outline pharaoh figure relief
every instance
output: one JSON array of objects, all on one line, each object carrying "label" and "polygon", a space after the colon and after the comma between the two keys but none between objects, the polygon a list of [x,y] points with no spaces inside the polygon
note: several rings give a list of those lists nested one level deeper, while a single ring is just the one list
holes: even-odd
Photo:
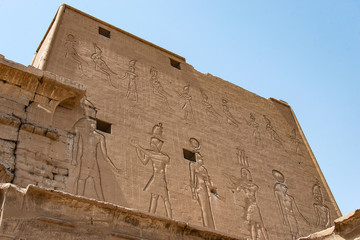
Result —
[{"label": "pharaoh figure relief", "polygon": [[312,189],[313,197],[314,201],[313,205],[315,212],[317,220],[316,221],[316,226],[324,227],[325,228],[330,227],[331,223],[330,212],[328,207],[324,203],[324,199],[321,188],[319,182],[315,183]]},{"label": "pharaoh figure relief", "polygon": [[170,157],[166,153],[162,152],[162,147],[164,142],[162,136],[163,130],[162,123],[158,123],[153,127],[152,132],[152,136],[150,139],[150,148],[148,149],[142,147],[138,144],[136,139],[131,139],[130,143],[136,148],[136,152],[139,159],[146,166],[150,160],[151,161],[153,172],[153,174],[145,186],[143,190],[151,193],[150,200],[149,212],[155,214],[157,209],[158,202],[159,196],[163,199],[165,207],[167,217],[172,218],[172,212],[171,205],[169,199],[166,177],[165,175],[166,171],[166,167],[170,161]]},{"label": "pharaoh figure relief", "polygon": [[[104,135],[96,130],[96,121],[89,116],[85,116],[76,122],[73,127],[75,134],[73,149],[72,165],[76,166],[78,168],[78,175],[75,182],[76,192],[77,195],[87,196],[85,189],[94,189],[96,195],[98,200],[105,201],[102,185],[100,170],[99,165],[100,157],[108,163],[115,174],[118,174],[120,171],[109,157],[107,153],[106,143]],[[91,184],[90,188],[86,188],[87,184]]]},{"label": "pharaoh figure relief", "polygon": [[217,188],[213,184],[211,180],[207,170],[204,165],[204,161],[203,157],[200,152],[200,148],[201,148],[200,144],[198,140],[194,138],[190,138],[189,141],[192,148],[195,153],[195,158],[196,162],[191,161],[189,165],[190,175],[190,185],[192,193],[192,198],[197,201],[200,207],[203,225],[205,227],[215,229],[215,225],[213,217],[210,198],[211,194],[220,199],[222,199],[217,192]]},{"label": "pharaoh figure relief", "polygon": [[126,97],[128,100],[137,102],[138,100],[138,96],[137,85],[136,80],[138,75],[135,72],[135,67],[137,60],[130,60],[128,70],[126,71],[121,79],[122,80],[128,78],[128,85],[126,95]]},{"label": "pharaoh figure relief", "polygon": [[265,228],[261,214],[260,209],[257,203],[256,193],[259,189],[258,185],[254,184],[251,173],[249,169],[249,162],[244,150],[237,148],[237,163],[242,168],[240,169],[241,177],[239,178],[234,176],[226,173],[223,175],[228,178],[230,184],[228,187],[234,195],[236,193],[241,193],[245,198],[245,209],[243,217],[245,219],[245,223],[247,223],[251,238],[251,240],[263,239],[267,240],[269,239],[266,228]]},{"label": "pharaoh figure relief", "polygon": [[308,221],[299,210],[294,198],[294,197],[288,194],[288,188],[285,182],[285,178],[283,174],[277,170],[273,170],[272,173],[273,176],[277,182],[274,186],[274,193],[276,201],[277,202],[283,224],[288,227],[292,238],[294,240],[300,237],[301,235],[298,222],[300,217],[304,221],[309,225]]},{"label": "pharaoh figure relief", "polygon": [[230,190],[234,193],[242,193],[245,197],[245,211],[243,217],[248,225],[249,230],[251,238],[251,240],[263,239],[267,240],[269,239],[266,228],[265,228],[261,214],[260,209],[257,203],[256,194],[259,188],[253,181],[251,173],[249,169],[245,168],[241,168],[241,178],[237,178],[231,175],[224,174],[230,181],[232,185],[228,186]]}]

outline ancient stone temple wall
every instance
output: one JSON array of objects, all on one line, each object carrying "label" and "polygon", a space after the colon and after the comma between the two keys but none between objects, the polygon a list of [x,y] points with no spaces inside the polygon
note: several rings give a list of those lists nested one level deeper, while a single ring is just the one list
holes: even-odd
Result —
[{"label": "ancient stone temple wall", "polygon": [[[2,91],[1,126],[7,132],[0,140],[5,169],[9,177],[4,182],[11,182],[21,187],[33,184],[127,207],[243,238],[254,239],[293,239],[329,227],[341,214],[290,106],[285,102],[273,99],[266,99],[214,76],[197,72],[184,58],[65,5],[62,5],[37,51],[31,67],[17,66],[19,72],[30,75],[22,77],[8,70],[0,75],[3,85],[14,90],[18,95],[10,97],[9,92]],[[15,68],[8,62],[2,60],[4,68]],[[8,79],[23,79],[20,84]],[[18,101],[24,94],[25,100]]]}]

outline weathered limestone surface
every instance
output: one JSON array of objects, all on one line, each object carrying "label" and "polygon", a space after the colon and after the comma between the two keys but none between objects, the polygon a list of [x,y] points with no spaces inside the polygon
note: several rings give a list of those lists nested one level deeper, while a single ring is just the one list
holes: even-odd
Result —
[{"label": "weathered limestone surface", "polygon": [[117,240],[164,239],[182,240],[193,239],[216,239],[228,240],[243,239],[189,224],[145,213],[132,209],[126,208],[112,204],[98,201],[58,191],[48,190],[30,185],[25,189],[9,184],[0,184],[1,214],[0,239],[22,239],[33,240],[52,239],[56,240],[71,239],[80,239],[95,240],[106,239]]},{"label": "weathered limestone surface", "polygon": [[[91,206],[77,205],[76,201],[90,202],[84,198],[30,187],[25,195],[34,190],[32,206],[41,213],[25,232],[36,235],[40,229],[45,228],[66,235],[61,239],[101,239],[102,233],[110,239],[117,237],[109,216],[116,216],[119,208],[109,203],[138,210],[130,212],[149,218],[141,229],[128,225],[121,227],[128,235],[140,237],[156,229],[168,239],[185,237],[186,223],[199,229],[200,236],[192,235],[187,238],[215,238],[214,230],[243,239],[294,239],[330,227],[341,214],[291,107],[285,102],[271,98],[266,99],[212,75],[199,73],[181,57],[66,5],[61,5],[30,66],[25,67],[0,57],[0,153],[1,161],[0,178],[2,182],[10,182],[24,188],[30,184],[102,201],[106,203],[93,202],[100,213],[91,221]],[[66,217],[62,218],[56,206],[57,202],[51,193],[61,197],[65,202],[59,209],[66,208]],[[154,220],[168,223],[175,228],[169,232],[162,222],[159,228],[151,224]],[[26,209],[15,212],[26,222],[27,217],[20,214]],[[3,230],[9,231],[4,219],[1,226]],[[150,239],[159,239],[159,235],[145,235]],[[95,224],[97,228],[89,228],[89,223]],[[14,186],[6,190],[14,193]],[[79,228],[77,236],[72,231]]]}]

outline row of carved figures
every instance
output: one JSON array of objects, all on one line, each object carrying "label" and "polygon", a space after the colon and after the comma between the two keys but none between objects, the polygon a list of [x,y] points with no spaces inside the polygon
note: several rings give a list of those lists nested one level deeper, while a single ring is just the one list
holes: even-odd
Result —
[{"label": "row of carved figures", "polygon": [[[104,135],[96,130],[96,121],[87,117],[79,120],[75,125],[75,138],[72,164],[80,167],[76,182],[76,194],[85,195],[85,187],[88,182],[93,182],[98,199],[105,200],[101,182],[100,170],[97,158],[98,150],[99,149],[105,160],[109,163],[116,174],[121,174],[121,170],[117,168],[113,162],[107,154],[106,144]],[[138,159],[145,165],[151,163],[152,167],[152,175],[143,190],[150,193],[150,197],[149,212],[156,214],[159,197],[163,200],[165,207],[167,217],[173,218],[166,177],[166,168],[170,161],[170,157],[162,150],[164,142],[162,123],[158,123],[152,127],[152,134],[150,138],[150,144],[149,148],[139,145],[138,140],[134,138],[130,139],[130,143],[135,149]],[[228,187],[233,194],[241,193],[245,198],[245,218],[252,240],[261,238],[268,239],[268,235],[262,219],[261,212],[256,199],[256,192],[260,189],[254,182],[249,167],[249,160],[244,150],[239,148],[237,154],[237,162],[240,167],[241,178],[223,172],[223,176],[228,179]],[[212,181],[205,165],[200,143],[196,138],[189,138],[189,144],[195,157],[194,161],[189,161],[189,171],[190,185],[192,197],[199,205],[204,226],[215,229],[215,224],[212,211],[211,202],[211,198],[215,197],[221,200],[225,199],[218,192]],[[295,201],[294,197],[288,194],[288,188],[283,174],[280,171],[273,169],[272,174],[276,182],[274,186],[274,196],[277,203],[283,224],[288,228],[292,239],[298,238],[301,234],[299,227],[298,221],[302,220],[309,225],[309,222],[300,211]],[[330,227],[330,214],[329,209],[324,203],[324,198],[318,181],[313,187],[313,205],[317,219],[316,225],[323,227]]]},{"label": "row of carved figures", "polygon": [[[118,76],[107,64],[103,58],[101,48],[94,44],[94,51],[90,57],[92,60],[96,71],[102,73],[107,79],[109,84],[117,89],[120,85],[115,82],[114,78]],[[152,89],[152,93],[164,104],[163,110],[174,111],[169,102],[169,97],[173,97],[164,88],[158,77],[158,72],[155,67],[150,67],[150,84]],[[123,75],[119,80],[128,79],[127,89],[125,94],[126,98],[132,101],[138,101],[138,94],[136,66],[137,60],[134,59],[129,61],[128,69],[124,71]],[[66,52],[65,57],[70,58],[76,63],[78,68],[82,75],[86,76],[83,69],[83,65],[88,63],[78,54],[77,47],[77,42],[73,34],[68,34],[65,41]],[[184,120],[194,122],[195,120],[192,104],[193,97],[190,93],[190,84],[183,87],[182,92],[177,92],[178,96],[183,100],[181,108]],[[256,121],[255,114],[251,113],[250,112],[249,119],[243,119],[245,124],[253,129],[252,132],[253,143],[261,150],[264,146],[260,130],[260,124]],[[213,105],[209,101],[208,95],[202,89],[201,94],[202,100],[201,102],[208,118],[212,119],[219,122],[222,116],[215,109]],[[229,101],[225,96],[222,100],[222,111],[225,117],[225,123],[238,128],[241,123],[232,113],[229,106]],[[263,115],[265,123],[265,129],[272,141],[284,148],[284,140],[279,135],[273,126],[270,119],[265,115]],[[294,147],[294,152],[301,155],[300,147],[301,141],[294,127],[288,136]]]}]

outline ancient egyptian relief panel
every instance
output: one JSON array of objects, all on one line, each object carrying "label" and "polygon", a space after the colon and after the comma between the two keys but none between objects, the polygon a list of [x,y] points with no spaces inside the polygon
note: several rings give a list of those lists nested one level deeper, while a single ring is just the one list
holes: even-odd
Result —
[{"label": "ancient egyptian relief panel", "polygon": [[73,192],[78,195],[84,196],[93,197],[99,200],[106,201],[106,200],[103,188],[104,184],[110,184],[103,180],[104,173],[100,172],[105,170],[100,168],[100,162],[105,162],[109,165],[110,169],[114,175],[118,175],[122,172],[114,163],[112,159],[108,155],[106,140],[105,135],[97,129],[96,114],[95,108],[91,102],[86,99],[83,103],[84,115],[78,120],[77,120],[73,126],[73,130],[74,134],[72,148],[72,158],[71,162],[72,168],[71,175],[74,186]]},{"label": "ancient egyptian relief panel", "polygon": [[[240,209],[237,209],[238,215],[243,220],[238,222],[239,224],[237,228],[245,227],[249,233],[250,239],[254,240],[257,239],[269,239],[267,231],[264,225],[263,219],[259,205],[255,194],[259,191],[259,186],[253,182],[253,178],[250,169],[249,157],[244,150],[239,147],[236,150],[236,163],[240,177],[231,174],[226,171],[223,171],[223,175],[227,180],[227,188],[231,191],[234,202]],[[242,221],[246,227],[241,225]],[[244,207],[244,211],[239,211],[243,209]]]},{"label": "ancient egyptian relief panel", "polygon": [[[112,51],[104,46],[117,35],[112,35],[112,39],[108,40],[90,35],[93,42],[87,42],[83,36],[74,34],[74,30],[63,33],[65,43],[68,35],[72,33],[83,48],[70,51],[77,53],[88,64],[72,59],[75,64],[67,66],[77,72],[77,77],[87,78],[82,73],[87,65],[91,69],[92,79],[88,83],[89,98],[99,110],[99,114],[105,120],[114,124],[114,133],[105,137],[106,151],[101,151],[101,141],[95,140],[99,154],[96,162],[109,156],[116,166],[126,170],[120,176],[121,182],[116,182],[125,192],[126,197],[131,201],[134,207],[177,219],[187,219],[182,213],[181,206],[195,211],[201,219],[190,219],[190,222],[237,234],[242,231],[250,237],[255,238],[254,225],[258,236],[262,238],[278,236],[276,232],[276,225],[270,222],[275,218],[281,224],[281,215],[277,215],[278,208],[273,189],[265,186],[273,184],[272,170],[288,163],[288,146],[292,140],[286,136],[291,133],[291,128],[280,120],[279,115],[273,112],[274,109],[265,104],[249,105],[240,90],[228,90],[226,84],[217,86],[211,82],[202,81],[204,86],[180,74],[183,70],[173,69],[169,70],[160,64],[154,65],[153,55],[146,56],[134,51],[124,56],[121,47]],[[219,169],[224,170],[234,169],[238,165],[237,173],[228,173],[244,181],[244,185],[238,188],[243,202],[252,200],[252,204],[244,205],[244,212],[251,212],[251,208],[259,211],[263,221],[254,215],[248,214],[248,218],[255,218],[253,225],[244,223],[221,225],[223,219],[233,223],[238,216],[221,214],[235,208],[234,203],[229,200],[233,193],[227,189],[229,184]],[[180,152],[186,146],[196,153],[188,142],[191,137],[206,147],[196,154],[196,160],[205,164],[184,162]],[[208,186],[200,190],[195,179],[208,183],[209,176],[218,188],[218,196],[228,196],[218,202]],[[163,139],[154,135],[152,127],[161,122],[164,129]],[[305,207],[313,212],[313,198],[310,191],[303,197],[310,203]],[[301,172],[295,172],[294,180],[298,185],[313,184],[300,179]],[[199,123],[199,112],[207,116],[208,125]],[[128,139],[136,136],[140,142],[135,147],[130,145]],[[152,99],[158,99],[146,104],[142,97],[146,91]],[[154,187],[155,182],[149,180],[153,176],[159,176],[164,180],[156,181],[162,187]],[[159,112],[160,105],[167,110],[174,109],[174,115]],[[283,233],[297,236],[296,228],[291,234],[289,229],[285,224]],[[94,176],[87,176],[86,185],[94,185]],[[263,202],[270,204],[270,210],[263,208]],[[192,192],[198,193],[198,198],[192,199]],[[201,139],[194,132],[203,132]],[[144,167],[141,160],[149,161]],[[292,180],[281,168],[282,173]],[[149,181],[149,187],[142,191]],[[202,200],[198,200],[200,195],[204,196]],[[210,197],[209,204],[204,202]],[[300,198],[291,193],[295,199]],[[85,132],[84,128],[77,133]],[[182,182],[188,183],[187,188]],[[144,147],[150,142],[150,147]],[[237,157],[234,151],[239,151]],[[92,172],[98,172],[94,167]],[[231,94],[224,94],[227,90]],[[156,173],[163,170],[163,174]],[[163,79],[167,76],[172,79]],[[212,130],[206,128],[210,125]],[[173,196],[179,196],[176,200]]]},{"label": "ancient egyptian relief panel", "polygon": [[161,198],[164,202],[167,217],[172,218],[172,212],[167,185],[166,176],[166,167],[170,161],[170,157],[166,153],[162,152],[162,147],[164,143],[163,136],[163,132],[162,123],[159,123],[153,126],[152,135],[150,139],[150,148],[148,149],[141,147],[138,143],[136,139],[131,139],[131,144],[136,148],[136,152],[139,159],[144,165],[148,164],[151,159],[152,166],[153,170],[153,174],[142,190],[150,193],[149,213],[156,213],[159,198]]}]

